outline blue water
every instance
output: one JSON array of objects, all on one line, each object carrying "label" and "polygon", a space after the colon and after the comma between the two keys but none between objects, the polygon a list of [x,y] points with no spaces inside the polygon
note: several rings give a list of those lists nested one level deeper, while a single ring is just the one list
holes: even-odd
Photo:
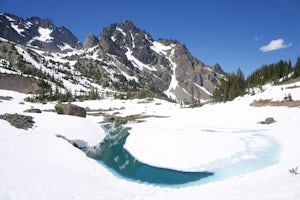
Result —
[{"label": "blue water", "polygon": [[128,131],[130,129],[119,126],[112,128],[110,124],[103,127],[108,133],[105,139],[99,145],[92,148],[87,151],[87,155],[103,164],[112,169],[119,175],[125,178],[133,180],[152,184],[165,185],[179,185],[188,183],[200,180],[208,177],[214,174],[210,172],[186,172],[163,168],[156,167],[145,164],[135,159],[124,147],[125,142],[129,134]]},{"label": "blue water", "polygon": [[[106,125],[102,127],[106,130],[107,134],[106,138],[98,145],[89,149],[86,153],[90,157],[96,160],[100,163],[106,166],[118,176],[135,181],[164,186],[170,186],[198,184],[221,180],[230,177],[239,175],[267,167],[277,163],[277,159],[279,154],[280,146],[274,139],[268,136],[261,134],[257,131],[244,131],[252,134],[244,137],[245,151],[239,152],[229,158],[216,160],[207,166],[199,166],[199,168],[214,169],[214,172],[186,172],[163,168],[156,167],[148,165],[137,160],[123,147],[129,134],[129,128],[125,128],[121,126]],[[256,142],[252,140],[258,138],[268,142],[263,148],[256,148],[250,145]],[[245,154],[255,156],[251,159],[244,159]],[[243,131],[237,131],[236,134],[243,134]],[[212,130],[208,130],[208,134]],[[212,131],[217,133],[219,131]]]}]

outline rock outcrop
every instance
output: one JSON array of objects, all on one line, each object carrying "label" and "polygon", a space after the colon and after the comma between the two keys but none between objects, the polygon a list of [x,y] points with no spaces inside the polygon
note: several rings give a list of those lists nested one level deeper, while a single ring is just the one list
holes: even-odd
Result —
[{"label": "rock outcrop", "polygon": [[3,115],[0,115],[0,119],[6,120],[7,121],[13,126],[20,129],[25,129],[32,128],[33,124],[34,124],[33,117],[24,115],[16,114],[9,114],[7,113]]},{"label": "rock outcrop", "polygon": [[99,40],[98,39],[95,35],[91,34],[89,34],[86,38],[84,42],[83,47],[85,49],[91,48],[99,44]]},{"label": "rock outcrop", "polygon": [[36,93],[39,89],[38,82],[34,78],[26,77],[20,75],[12,74],[1,74],[0,72],[0,89],[11,90],[27,94],[32,93],[30,94]]},{"label": "rock outcrop", "polygon": [[263,121],[259,122],[261,124],[271,124],[276,122],[274,118],[273,117],[269,117],[267,118]]}]

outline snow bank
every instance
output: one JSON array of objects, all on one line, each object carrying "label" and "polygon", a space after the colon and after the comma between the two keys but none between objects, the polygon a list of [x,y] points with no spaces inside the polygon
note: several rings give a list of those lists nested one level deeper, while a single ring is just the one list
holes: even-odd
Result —
[{"label": "snow bank", "polygon": [[92,146],[97,144],[104,138],[105,134],[98,123],[96,118],[89,115],[87,119],[73,116],[59,115],[54,112],[42,112],[42,114],[28,113],[23,113],[24,110],[34,107],[39,109],[44,110],[54,109],[55,103],[41,104],[35,104],[22,101],[27,95],[11,91],[0,90],[0,96],[10,96],[14,98],[13,100],[9,101],[3,101],[0,105],[0,114],[9,113],[17,113],[34,116],[35,125],[34,130],[40,133],[55,135],[60,134],[71,140],[75,140],[80,146]]},{"label": "snow bank", "polygon": [[151,119],[148,123],[131,125],[134,128],[129,132],[131,133],[127,140],[125,147],[135,157],[142,162],[159,167],[169,168],[177,170],[190,171],[212,171],[218,166],[210,166],[210,168],[204,168],[204,166],[216,160],[231,158],[235,153],[246,150],[243,142],[241,136],[236,134],[220,132],[216,133],[206,131],[194,126],[187,126],[179,127],[175,125],[179,121],[174,121],[174,123],[169,123],[173,120],[171,118],[167,119]]}]

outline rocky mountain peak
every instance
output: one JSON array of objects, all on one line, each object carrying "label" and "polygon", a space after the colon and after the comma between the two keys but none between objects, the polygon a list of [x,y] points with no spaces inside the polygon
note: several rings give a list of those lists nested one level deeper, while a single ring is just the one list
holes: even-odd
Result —
[{"label": "rocky mountain peak", "polygon": [[129,19],[125,20],[120,24],[122,24],[128,27],[136,28],[133,22]]},{"label": "rocky mountain peak", "polygon": [[[35,19],[32,19],[33,22],[40,27],[52,30],[56,28],[55,24],[54,23],[51,19],[43,19],[36,17],[33,18]],[[30,19],[27,21],[31,21]]]},{"label": "rocky mountain peak", "polygon": [[221,74],[225,74],[225,73],[221,67],[217,62],[213,67],[214,71],[217,73]]},{"label": "rocky mountain peak", "polygon": [[[145,64],[155,64],[157,61],[155,53],[150,47],[153,42],[151,35],[142,30],[138,29],[131,20],[126,20],[121,23],[117,23],[109,25],[108,27],[103,29],[100,38],[103,38],[104,40],[108,40],[115,45],[118,46],[120,51],[127,55],[132,55],[140,61]],[[117,52],[113,54],[116,55]]]},{"label": "rocky mountain peak", "polygon": [[86,38],[84,42],[83,47],[85,49],[91,48],[99,44],[99,40],[98,39],[95,35],[91,34],[89,34]]},{"label": "rocky mountain peak", "polygon": [[22,45],[28,45],[42,50],[53,51],[64,51],[79,48],[81,48],[81,44],[77,38],[73,33],[64,27],[56,27],[54,23],[51,19],[42,19],[38,17],[32,17],[26,20],[20,17],[10,14],[0,14],[0,37]]},{"label": "rocky mountain peak", "polygon": [[100,36],[101,37],[108,39],[110,39],[119,46],[126,51],[128,47],[131,51],[135,48],[142,43],[148,45],[153,41],[151,36],[147,33],[146,32],[139,29],[134,25],[132,21],[128,20],[126,20],[121,23],[117,23],[109,25],[107,28],[104,28]]}]

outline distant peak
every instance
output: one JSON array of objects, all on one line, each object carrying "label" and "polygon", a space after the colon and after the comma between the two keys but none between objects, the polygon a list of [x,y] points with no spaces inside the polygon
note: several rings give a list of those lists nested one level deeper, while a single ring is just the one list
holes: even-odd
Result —
[{"label": "distant peak", "polygon": [[123,29],[128,31],[129,30],[135,29],[133,30],[138,29],[135,25],[131,20],[128,19],[120,23],[116,24],[116,26],[121,27]]},{"label": "distant peak", "polygon": [[101,34],[100,33],[100,37],[106,37],[110,38],[113,34],[114,36],[115,31],[119,31],[120,32],[124,34],[122,35],[126,35],[126,33],[133,32],[137,32],[138,30],[138,29],[133,23],[131,20],[128,19],[124,21],[119,23],[113,23],[108,26],[109,27],[104,28]]},{"label": "distant peak", "polygon": [[129,19],[126,20],[121,23],[123,24],[133,26],[134,26],[134,23]]},{"label": "distant peak", "polygon": [[39,22],[40,20],[40,18],[36,16],[32,16],[34,17],[30,17],[30,18],[26,20],[33,22]]},{"label": "distant peak", "polygon": [[[35,16],[28,18],[25,20],[21,17],[11,14],[4,13],[6,14],[1,15],[0,26],[1,31],[0,33],[0,37],[7,39],[11,41],[19,44],[35,46],[37,48],[49,51],[64,51],[65,47],[69,45],[73,48],[81,48],[81,44],[77,42],[79,41],[73,33],[64,27],[58,28],[51,19],[47,18],[45,19]],[[6,19],[2,17],[6,17]]]},{"label": "distant peak", "polygon": [[99,41],[97,37],[93,34],[89,34],[86,38],[84,42],[83,48],[87,49],[95,46],[100,43],[99,42]]}]

